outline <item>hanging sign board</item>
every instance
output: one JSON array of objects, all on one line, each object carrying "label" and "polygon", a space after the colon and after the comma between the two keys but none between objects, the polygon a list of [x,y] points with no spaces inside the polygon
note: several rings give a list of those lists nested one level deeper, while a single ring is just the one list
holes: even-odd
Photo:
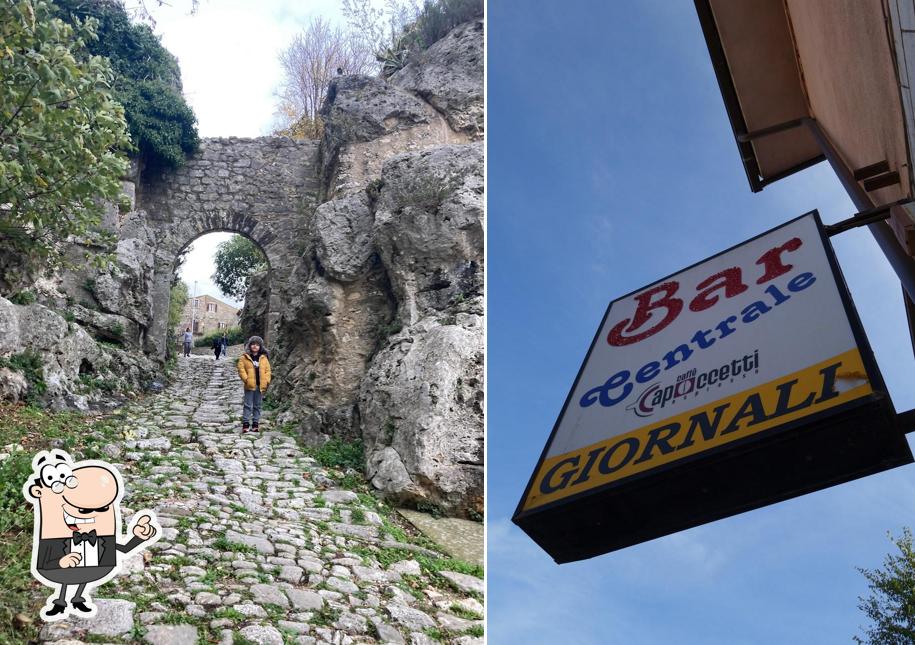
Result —
[{"label": "hanging sign board", "polygon": [[559,562],[585,558],[912,461],[903,433],[895,427],[895,414],[818,216],[814,211],[610,304],[513,519]]}]

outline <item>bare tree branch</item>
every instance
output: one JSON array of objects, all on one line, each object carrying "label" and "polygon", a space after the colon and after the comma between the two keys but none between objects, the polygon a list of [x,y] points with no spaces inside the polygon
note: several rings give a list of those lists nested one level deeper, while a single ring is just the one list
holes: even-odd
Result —
[{"label": "bare tree branch", "polygon": [[332,26],[321,17],[312,19],[305,29],[295,37],[289,47],[279,55],[284,77],[279,93],[281,101],[279,110],[284,118],[287,127],[303,119],[316,122],[330,82],[337,74],[357,74],[368,73],[374,69],[373,53],[354,35]]}]

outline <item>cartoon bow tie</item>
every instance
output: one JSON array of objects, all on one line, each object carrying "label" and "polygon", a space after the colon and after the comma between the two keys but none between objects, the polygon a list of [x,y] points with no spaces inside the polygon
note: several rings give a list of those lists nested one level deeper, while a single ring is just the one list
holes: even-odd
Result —
[{"label": "cartoon bow tie", "polygon": [[85,533],[74,532],[72,538],[74,544],[78,546],[81,542],[85,541],[89,542],[90,545],[95,546],[97,539],[96,530],[94,529]]}]

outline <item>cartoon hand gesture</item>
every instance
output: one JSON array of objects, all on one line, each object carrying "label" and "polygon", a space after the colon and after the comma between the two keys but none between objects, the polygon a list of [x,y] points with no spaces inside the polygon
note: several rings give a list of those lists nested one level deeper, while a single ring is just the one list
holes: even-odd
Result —
[{"label": "cartoon hand gesture", "polygon": [[147,540],[155,534],[156,530],[154,526],[150,525],[150,515],[142,515],[139,519],[133,529],[133,534],[143,540]]},{"label": "cartoon hand gesture", "polygon": [[81,559],[81,554],[77,553],[70,553],[60,558],[59,564],[61,568],[69,568],[74,567],[78,565]]}]

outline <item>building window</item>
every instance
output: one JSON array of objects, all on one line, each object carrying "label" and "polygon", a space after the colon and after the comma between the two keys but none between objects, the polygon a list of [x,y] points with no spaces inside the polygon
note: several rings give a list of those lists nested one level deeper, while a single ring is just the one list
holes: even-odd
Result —
[{"label": "building window", "polygon": [[218,322],[217,324],[217,328],[219,329],[223,329],[226,328],[226,323],[222,322]]},{"label": "building window", "polygon": [[194,299],[193,302],[193,308],[198,308],[199,304],[199,299]]},{"label": "building window", "polygon": [[207,312],[216,312],[217,310],[217,305],[214,303],[208,303],[207,306]]},{"label": "building window", "polygon": [[199,333],[199,321],[194,321],[193,326],[193,333]]}]

